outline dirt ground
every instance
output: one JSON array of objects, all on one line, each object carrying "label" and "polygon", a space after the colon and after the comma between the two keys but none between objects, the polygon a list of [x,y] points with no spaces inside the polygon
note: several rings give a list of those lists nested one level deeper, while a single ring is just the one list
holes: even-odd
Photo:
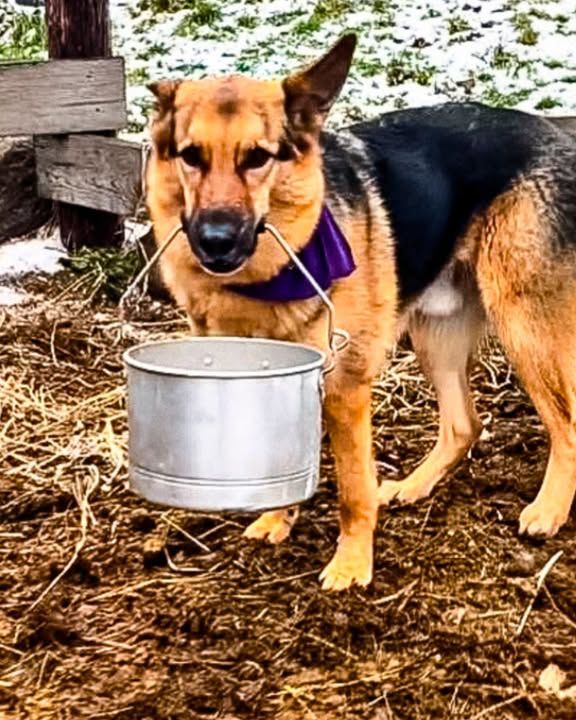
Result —
[{"label": "dirt ground", "polygon": [[[125,720],[274,719],[281,720],[367,720],[576,718],[576,702],[540,689],[539,674],[552,662],[567,673],[564,688],[576,684],[576,540],[574,516],[558,537],[545,543],[517,537],[519,510],[535,496],[544,470],[548,446],[540,424],[495,346],[487,348],[473,380],[487,432],[467,462],[427,500],[415,506],[381,510],[376,544],[375,579],[371,587],[337,595],[320,592],[317,575],[331,556],[337,536],[336,500],[332,461],[325,452],[322,489],[308,504],[288,543],[275,547],[253,544],[241,538],[248,516],[210,516],[151,506],[127,489],[125,409],[121,350],[137,341],[186,328],[170,306],[151,305],[122,333],[115,307],[89,301],[88,289],[64,276],[56,280],[34,281],[34,303],[0,312],[0,710],[2,720],[90,718]],[[435,401],[406,348],[373,392],[377,456],[382,477],[403,478],[433,443],[436,425]],[[533,598],[539,571],[558,549],[564,552],[549,574],[519,638],[515,635],[522,615]]]}]

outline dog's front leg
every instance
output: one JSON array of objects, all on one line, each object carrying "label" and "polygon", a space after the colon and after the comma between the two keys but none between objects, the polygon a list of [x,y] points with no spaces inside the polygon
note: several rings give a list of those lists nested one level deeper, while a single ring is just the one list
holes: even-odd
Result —
[{"label": "dog's front leg", "polygon": [[325,405],[328,429],[336,462],[340,511],[340,533],[336,554],[320,576],[323,581],[323,590],[343,590],[354,584],[365,586],[371,582],[373,559],[373,535],[377,517],[377,480],[372,451],[371,418],[371,387],[367,384],[357,385],[337,385],[331,388],[328,382],[328,392]]},{"label": "dog's front leg", "polygon": [[243,534],[246,538],[258,540],[266,540],[273,544],[277,544],[285,540],[289,535],[298,517],[299,511],[298,505],[293,507],[276,510],[266,512],[261,515],[245,529]]}]

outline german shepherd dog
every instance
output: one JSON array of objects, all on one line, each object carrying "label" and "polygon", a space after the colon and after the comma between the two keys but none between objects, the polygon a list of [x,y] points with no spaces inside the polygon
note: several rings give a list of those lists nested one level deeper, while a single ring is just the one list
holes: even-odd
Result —
[{"label": "german shepherd dog", "polygon": [[[570,136],[543,118],[468,102],[392,112],[333,134],[323,129],[326,116],[346,80],[356,43],[355,35],[345,35],[315,64],[280,81],[263,81],[237,76],[184,81],[162,81],[151,86],[158,103],[151,127],[153,149],[148,171],[148,204],[159,244],[180,221],[184,228],[161,258],[161,272],[167,289],[186,311],[195,334],[263,337],[302,342],[327,350],[327,313],[319,297],[282,301],[254,298],[241,290],[276,277],[288,264],[283,250],[261,230],[264,219],[276,226],[294,250],[301,253],[312,238],[324,208],[328,208],[350,247],[357,269],[332,283],[328,291],[335,307],[337,325],[350,331],[351,341],[327,380],[324,412],[337,469],[341,531],[334,557],[320,575],[324,589],[335,590],[371,583],[373,560],[373,537],[379,504],[414,502],[429,495],[437,483],[464,457],[482,429],[470,394],[468,376],[475,347],[487,320],[492,324],[541,416],[551,439],[551,451],[541,490],[520,516],[520,533],[552,537],[567,520],[576,487],[576,145]],[[405,480],[378,483],[371,445],[371,383],[381,371],[398,337],[408,331],[417,356],[438,396],[440,423],[438,441],[429,455]],[[277,543],[288,537],[297,512],[292,508],[266,512],[246,529],[245,536]]]}]

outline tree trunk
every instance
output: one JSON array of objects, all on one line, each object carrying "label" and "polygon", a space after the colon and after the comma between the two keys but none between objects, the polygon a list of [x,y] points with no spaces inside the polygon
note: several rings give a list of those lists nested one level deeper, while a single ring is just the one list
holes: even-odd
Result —
[{"label": "tree trunk", "polygon": [[[108,0],[46,0],[46,19],[48,27],[49,57],[57,59],[71,59],[105,57],[111,57],[111,33]],[[57,206],[57,217],[63,244],[68,249],[74,250],[84,246],[93,247],[120,246],[124,236],[122,219],[110,213],[83,208],[60,202]]]}]

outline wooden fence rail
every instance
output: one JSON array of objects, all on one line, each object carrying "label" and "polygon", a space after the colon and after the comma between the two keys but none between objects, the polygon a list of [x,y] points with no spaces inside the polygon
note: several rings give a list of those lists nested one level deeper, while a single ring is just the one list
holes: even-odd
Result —
[{"label": "wooden fence rail", "polygon": [[138,144],[117,139],[85,134],[79,135],[36,137],[35,142],[38,195],[42,197],[125,216],[134,213],[141,194],[142,147]]},{"label": "wooden fence rail", "polygon": [[0,136],[52,134],[117,130],[125,127],[127,123],[124,66],[122,58],[92,60],[62,60],[37,63],[0,65]]}]

